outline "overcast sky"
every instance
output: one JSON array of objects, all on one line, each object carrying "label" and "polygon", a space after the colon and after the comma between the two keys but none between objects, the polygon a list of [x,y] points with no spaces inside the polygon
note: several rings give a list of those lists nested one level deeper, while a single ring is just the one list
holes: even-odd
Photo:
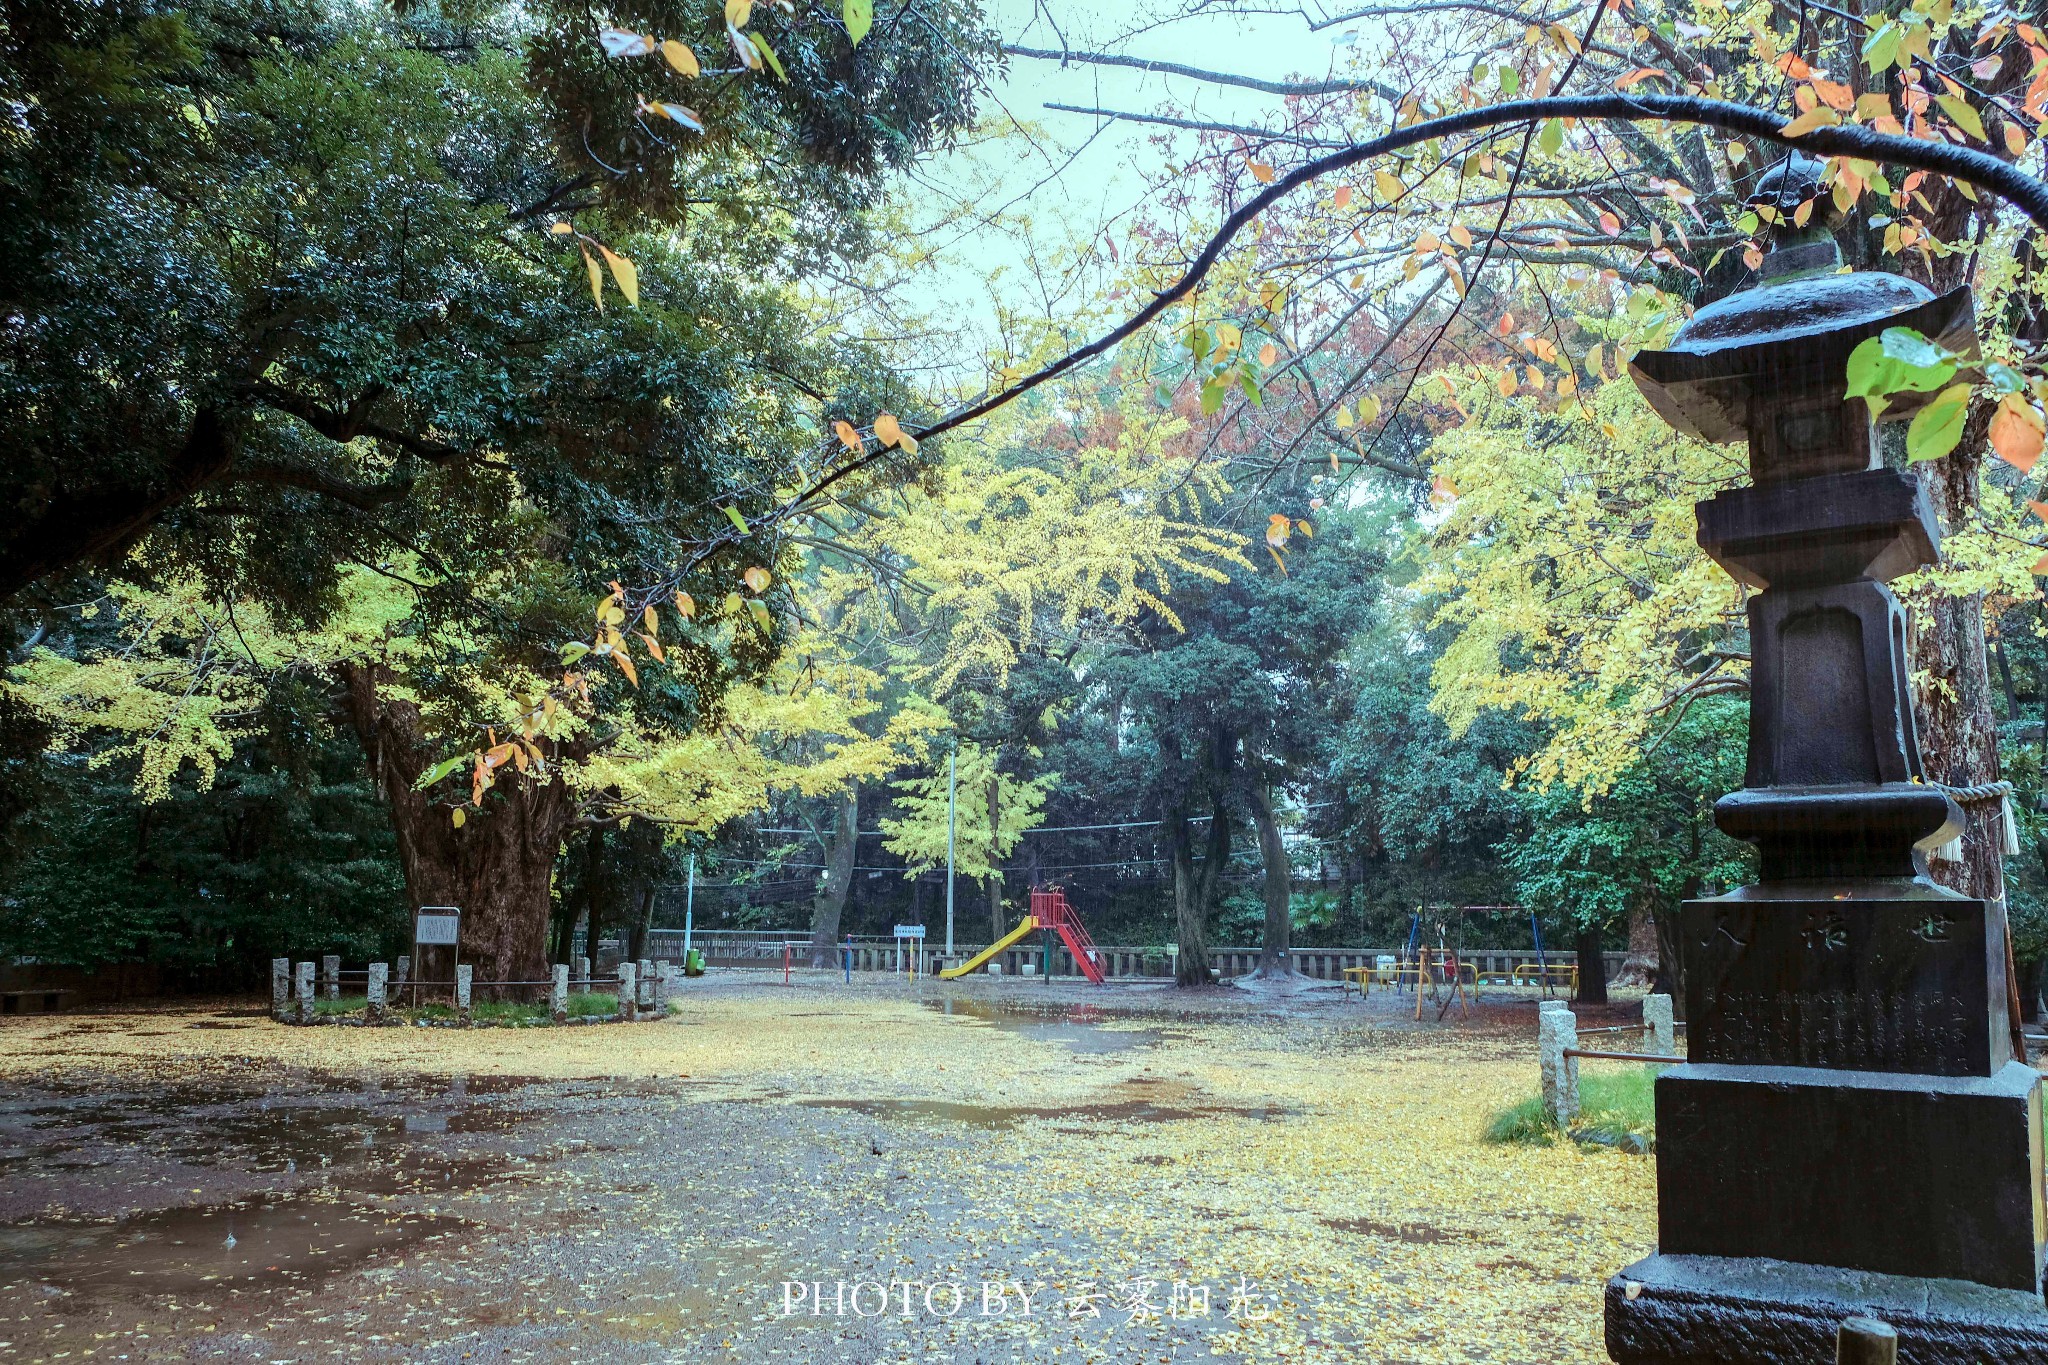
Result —
[{"label": "overcast sky", "polygon": [[[983,112],[999,120],[1004,112],[1031,130],[1029,136],[973,146],[940,156],[920,170],[908,189],[931,207],[921,218],[929,223],[945,203],[973,202],[981,212],[1030,219],[1027,238],[966,221],[949,224],[928,238],[941,263],[910,291],[911,305],[967,332],[939,349],[971,367],[994,337],[995,306],[982,278],[994,269],[1007,271],[997,289],[1014,304],[1028,304],[1035,267],[1069,267],[1089,244],[1099,253],[1105,232],[1119,240],[1150,179],[1173,155],[1186,156],[1195,135],[1047,109],[1047,104],[1155,113],[1170,104],[1179,115],[1257,126],[1270,124],[1281,104],[1278,97],[1175,76],[1014,56]],[[1007,42],[1040,48],[1104,51],[1271,79],[1326,74],[1348,62],[1354,45],[1374,37],[1357,22],[1313,31],[1302,13],[1177,17],[1167,4],[1130,8],[1061,0],[991,0],[988,15]],[[1087,302],[1085,286],[1036,311],[1064,315]]]}]

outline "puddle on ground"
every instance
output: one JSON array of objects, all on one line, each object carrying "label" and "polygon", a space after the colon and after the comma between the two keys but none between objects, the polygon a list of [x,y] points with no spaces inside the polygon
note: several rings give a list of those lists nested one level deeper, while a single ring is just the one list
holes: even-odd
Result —
[{"label": "puddle on ground", "polygon": [[[1065,1122],[1157,1123],[1228,1116],[1267,1121],[1284,1117],[1287,1111],[1277,1107],[1234,1107],[1207,1102],[1196,1087],[1148,1078],[1138,1078],[1105,1092],[1105,1098],[1071,1105],[1003,1106],[941,1100],[809,1098],[796,1101],[802,1107],[856,1112],[881,1117],[945,1122],[983,1129],[1006,1129],[1031,1120],[1053,1120]],[[1062,1129],[1058,1131],[1087,1136],[1087,1128]]]},{"label": "puddle on ground", "polygon": [[389,1212],[329,1197],[306,1195],[252,1203],[173,1208],[108,1222],[49,1221],[0,1227],[0,1294],[34,1281],[53,1283],[69,1293],[177,1293],[269,1281],[310,1279],[352,1267],[374,1255],[464,1227],[460,1218]]},{"label": "puddle on ground", "polygon": [[[186,1084],[113,1096],[77,1089],[0,1102],[0,1163],[33,1159],[44,1172],[63,1170],[40,1195],[59,1207],[101,1181],[108,1149],[132,1158],[281,1179],[279,1193],[131,1213],[98,1200],[113,1218],[43,1218],[0,1225],[0,1302],[18,1285],[39,1282],[66,1293],[189,1293],[201,1288],[310,1280],[465,1226],[462,1219],[381,1209],[375,1200],[411,1194],[462,1195],[518,1173],[535,1158],[449,1149],[443,1136],[502,1132],[536,1116],[532,1110],[486,1097],[530,1082],[497,1077],[397,1088],[325,1078],[299,1081],[297,1091]],[[147,1201],[150,1181],[134,1192]]]},{"label": "puddle on ground", "polygon": [[1095,1006],[1079,1005],[1043,1011],[975,998],[950,995],[924,1003],[945,1016],[976,1021],[1036,1041],[1056,1042],[1077,1053],[1108,1054],[1156,1045],[1170,1036],[1158,1028],[1115,1028],[1103,1026],[1116,1016]]},{"label": "puddle on ground", "polygon": [[0,1151],[19,1147],[51,1153],[77,1149],[83,1142],[102,1142],[193,1165],[291,1171],[358,1164],[409,1135],[504,1132],[531,1117],[527,1111],[509,1104],[473,1102],[467,1086],[453,1084],[440,1093],[357,1087],[346,1097],[361,1103],[336,1103],[333,1093],[288,1095],[185,1085],[150,1093],[111,1098],[101,1095],[15,1105],[0,1103]]}]

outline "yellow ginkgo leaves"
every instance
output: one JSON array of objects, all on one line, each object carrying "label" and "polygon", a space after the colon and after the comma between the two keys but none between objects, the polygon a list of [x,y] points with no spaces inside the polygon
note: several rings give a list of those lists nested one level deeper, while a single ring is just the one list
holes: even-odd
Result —
[{"label": "yellow ginkgo leaves", "polygon": [[909,454],[915,455],[919,449],[919,442],[901,427],[899,420],[893,414],[881,413],[874,421],[873,428],[876,436],[884,445],[898,448]]},{"label": "yellow ginkgo leaves", "polygon": [[671,67],[680,75],[693,78],[701,74],[700,64],[693,50],[681,42],[671,39],[662,42],[659,46],[660,52]]},{"label": "yellow ginkgo leaves", "polygon": [[588,245],[579,242],[588,271],[593,298],[600,312],[603,308],[603,278],[596,261],[590,254],[589,245],[595,245],[610,269],[617,286],[630,305],[638,307],[637,271],[631,260],[616,253],[591,238]]},{"label": "yellow ginkgo leaves", "polygon": [[1781,136],[1797,138],[1822,127],[1836,126],[1841,123],[1840,115],[1824,104],[1818,104],[1780,127]]}]

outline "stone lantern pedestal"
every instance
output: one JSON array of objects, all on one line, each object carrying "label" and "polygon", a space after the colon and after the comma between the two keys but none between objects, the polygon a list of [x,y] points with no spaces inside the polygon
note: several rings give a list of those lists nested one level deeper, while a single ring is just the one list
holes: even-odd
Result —
[{"label": "stone lantern pedestal", "polygon": [[[1677,428],[1710,440],[1748,442],[1753,483],[1698,504],[1699,543],[1748,588],[1753,700],[1745,787],[1717,803],[1717,824],[1760,848],[1760,884],[1683,905],[1680,918],[1690,1058],[1657,1080],[1659,1249],[1609,1282],[1606,1346],[1625,1365],[1735,1365],[1832,1360],[1835,1325],[1855,1313],[1882,1319],[1900,1333],[1900,1359],[1918,1365],[2048,1361],[2040,1076],[2011,1052],[2003,907],[1953,893],[1926,878],[1925,853],[1961,828],[1960,811],[1923,774],[1911,707],[1905,614],[1886,582],[1936,560],[1939,528],[1916,475],[1880,466],[1867,404],[1845,397],[1847,357],[1858,343],[1902,324],[1961,349],[1975,343],[1968,291],[1936,298],[1915,282],[1875,272],[1845,273],[1824,229],[1779,241],[1755,287],[1702,308],[1664,351],[1639,353],[1630,368],[1650,403]],[[1798,157],[1759,184],[1758,199],[1790,205],[1815,196],[1818,166]],[[1904,395],[1885,418],[1908,416],[1925,395]]]}]

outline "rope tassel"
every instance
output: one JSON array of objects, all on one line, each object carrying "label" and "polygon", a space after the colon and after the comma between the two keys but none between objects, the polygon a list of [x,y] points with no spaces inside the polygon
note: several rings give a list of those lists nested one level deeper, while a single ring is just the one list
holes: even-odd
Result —
[{"label": "rope tassel", "polygon": [[[2004,781],[1960,787],[1932,783],[1962,806],[1980,805],[1995,800],[2000,803],[2000,839],[2002,856],[2013,856],[2021,850],[2016,819],[2012,804],[2013,784]],[[1930,851],[1929,858],[1938,861],[1959,862],[1963,860],[1963,834],[1959,835]]]}]

